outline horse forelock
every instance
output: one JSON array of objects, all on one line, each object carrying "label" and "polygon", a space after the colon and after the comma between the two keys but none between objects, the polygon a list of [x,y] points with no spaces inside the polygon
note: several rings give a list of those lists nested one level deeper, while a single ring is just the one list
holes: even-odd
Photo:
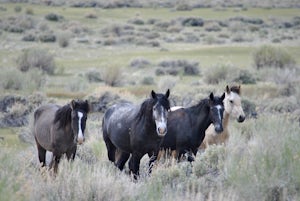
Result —
[{"label": "horse forelock", "polygon": [[230,87],[230,91],[238,94],[239,96],[241,91],[240,90],[240,86],[235,85]]},{"label": "horse forelock", "polygon": [[59,123],[59,128],[63,128],[64,127],[70,122],[71,122],[71,114],[72,110],[69,104],[66,105],[60,108],[56,111],[54,119],[54,123]]},{"label": "horse forelock", "polygon": [[168,98],[163,94],[157,94],[157,96],[156,100],[157,98],[156,102],[159,102],[166,110],[170,110],[170,103]]},{"label": "horse forelock", "polygon": [[76,106],[74,109],[80,111],[85,112],[83,113],[88,113],[89,111],[89,104],[85,101],[77,101]]}]

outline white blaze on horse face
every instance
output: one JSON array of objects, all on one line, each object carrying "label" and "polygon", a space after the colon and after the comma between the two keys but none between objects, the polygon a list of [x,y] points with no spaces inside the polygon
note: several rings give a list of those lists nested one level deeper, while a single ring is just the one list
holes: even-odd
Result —
[{"label": "white blaze on horse face", "polygon": [[[160,136],[164,136],[167,132],[167,119],[165,114],[165,110],[162,105],[161,107],[160,105],[160,108],[155,110],[153,116],[154,114],[154,117],[156,125],[156,130],[158,135]],[[160,114],[157,113],[160,112]]]},{"label": "white blaze on horse face", "polygon": [[222,115],[221,117],[222,113],[222,106],[220,105],[215,106],[216,110],[217,108],[218,113],[218,117],[221,123],[222,121]]},{"label": "white blaze on horse face", "polygon": [[82,144],[84,140],[83,132],[81,126],[81,122],[83,115],[83,113],[82,112],[78,112],[78,119],[79,117],[78,122],[78,135],[77,140],[79,144]]}]

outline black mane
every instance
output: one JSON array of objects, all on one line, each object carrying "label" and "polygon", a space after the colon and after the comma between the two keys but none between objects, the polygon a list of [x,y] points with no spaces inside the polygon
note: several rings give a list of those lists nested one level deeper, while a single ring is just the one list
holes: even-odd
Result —
[{"label": "black mane", "polygon": [[199,113],[199,109],[200,110],[204,107],[208,106],[209,99],[206,98],[201,100],[200,99],[199,103],[195,105],[188,108],[186,109],[188,109],[190,113],[194,113],[197,114]]},{"label": "black mane", "polygon": [[158,102],[160,102],[161,105],[168,110],[170,109],[170,103],[168,99],[168,98],[164,97],[166,96],[162,94],[157,94],[157,97],[155,99],[151,98],[147,99],[142,103],[139,111],[136,117],[136,121],[137,121],[141,120],[143,116],[147,116],[152,113],[152,107]]},{"label": "black mane", "polygon": [[72,108],[71,110],[70,104],[67,104],[56,111],[54,119],[54,124],[58,122],[59,122],[59,128],[63,128],[64,127],[69,123],[71,122],[71,114]]}]

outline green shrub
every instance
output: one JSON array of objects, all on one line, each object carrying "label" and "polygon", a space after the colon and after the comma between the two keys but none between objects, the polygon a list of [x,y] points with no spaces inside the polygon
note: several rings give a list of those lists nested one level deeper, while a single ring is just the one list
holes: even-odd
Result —
[{"label": "green shrub", "polygon": [[212,66],[205,71],[204,76],[204,81],[209,84],[217,84],[221,82],[226,81],[232,80],[232,76],[234,76],[236,69],[235,71],[235,67],[230,64],[219,64]]},{"label": "green shrub", "polygon": [[50,21],[55,21],[55,22],[63,19],[63,16],[58,15],[54,13],[50,13],[46,15],[45,18],[46,19]]},{"label": "green shrub", "polygon": [[299,168],[300,164],[299,156],[300,150],[299,126],[284,116],[267,114],[256,119],[249,120],[243,124],[243,127],[248,126],[252,131],[252,137],[247,141],[242,141],[239,129],[231,133],[225,165],[227,182],[238,194],[239,200],[299,200],[300,174]]},{"label": "green shrub", "polygon": [[58,43],[60,47],[64,48],[68,46],[69,46],[70,40],[70,36],[71,34],[65,32],[63,33],[58,34],[57,39]]},{"label": "green shrub", "polygon": [[247,70],[240,70],[238,76],[232,81],[237,82],[243,84],[256,84],[256,79],[252,73],[251,73]]},{"label": "green shrub", "polygon": [[142,84],[147,85],[153,85],[154,84],[154,80],[153,77],[149,76],[145,77],[144,77],[142,81]]},{"label": "green shrub", "polygon": [[75,78],[70,80],[66,83],[65,88],[67,91],[74,92],[83,92],[87,90],[88,86],[87,80],[80,77],[75,77]]},{"label": "green shrub", "polygon": [[26,9],[25,13],[28,15],[33,15],[34,13],[33,8],[29,8],[31,7],[27,8]]},{"label": "green shrub", "polygon": [[243,98],[242,101],[242,107],[244,112],[247,118],[248,117],[255,117],[253,118],[257,117],[256,104],[250,100],[245,98]]},{"label": "green shrub", "polygon": [[88,81],[91,82],[101,82],[104,80],[102,80],[100,72],[99,72],[95,70],[90,70],[92,71],[87,72],[85,75]]},{"label": "green shrub", "polygon": [[0,77],[0,89],[3,90],[13,90],[27,92],[32,92],[39,89],[44,86],[45,82],[45,77],[40,72],[33,69],[26,72],[22,72],[17,69],[13,68],[7,68],[2,70]]},{"label": "green shrub", "polygon": [[21,12],[22,11],[22,7],[18,5],[14,7],[14,11],[17,13]]},{"label": "green shrub", "polygon": [[110,67],[105,68],[102,73],[102,81],[103,79],[105,83],[110,86],[116,86],[121,84],[121,82],[122,72],[120,67],[112,66],[108,66]]},{"label": "green shrub", "polygon": [[56,40],[56,36],[54,34],[50,33],[41,33],[43,34],[39,35],[39,40],[42,42],[55,42]]},{"label": "green shrub", "polygon": [[24,41],[33,42],[31,41],[36,41],[37,40],[35,35],[34,35],[30,33],[25,35],[24,35],[22,39]]},{"label": "green shrub", "polygon": [[294,58],[284,49],[280,47],[277,47],[269,45],[263,45],[255,50],[253,54],[253,58],[255,67],[259,69],[267,67],[283,68],[290,67],[294,67],[296,62]]},{"label": "green shrub", "polygon": [[39,69],[48,74],[52,75],[54,72],[55,68],[55,64],[53,56],[49,54],[46,50],[42,49],[26,49],[28,50],[24,50],[22,54],[17,58],[17,65],[20,70],[24,72],[26,72],[31,68],[35,68]]}]

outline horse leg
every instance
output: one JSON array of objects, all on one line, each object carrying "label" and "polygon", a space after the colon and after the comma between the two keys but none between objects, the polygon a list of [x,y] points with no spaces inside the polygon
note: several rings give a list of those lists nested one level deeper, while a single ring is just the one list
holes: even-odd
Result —
[{"label": "horse leg", "polygon": [[134,180],[138,180],[137,179],[139,175],[139,169],[140,161],[142,157],[142,155],[137,153],[132,153],[132,155],[129,162],[129,168],[131,173],[133,173]]},{"label": "horse leg", "polygon": [[148,155],[150,159],[149,162],[149,167],[148,174],[151,174],[153,166],[156,165],[153,163],[157,160],[159,153],[160,152],[156,152],[152,155],[151,156],[149,152]]},{"label": "horse leg", "polygon": [[35,139],[36,141],[38,152],[39,162],[42,163],[42,166],[43,168],[46,164],[46,151],[37,141],[37,139]]},{"label": "horse leg", "polygon": [[130,156],[130,153],[122,152],[124,151],[119,150],[118,152],[119,154],[118,159],[115,164],[122,172],[123,169],[125,164]]},{"label": "horse leg", "polygon": [[53,153],[53,156],[50,167],[51,169],[53,167],[54,174],[56,175],[57,174],[58,166],[61,156],[62,155],[54,155]]},{"label": "horse leg", "polygon": [[187,159],[189,162],[193,162],[195,160],[192,152],[190,151],[188,151],[187,154],[188,155]]},{"label": "horse leg", "polygon": [[76,144],[75,146],[71,148],[71,149],[66,152],[67,159],[69,160],[71,160],[69,159],[74,160],[76,154],[77,148]]},{"label": "horse leg", "polygon": [[106,137],[107,138],[104,138],[105,143],[107,148],[108,153],[108,157],[111,162],[115,162],[116,147],[114,146],[110,139]]}]

